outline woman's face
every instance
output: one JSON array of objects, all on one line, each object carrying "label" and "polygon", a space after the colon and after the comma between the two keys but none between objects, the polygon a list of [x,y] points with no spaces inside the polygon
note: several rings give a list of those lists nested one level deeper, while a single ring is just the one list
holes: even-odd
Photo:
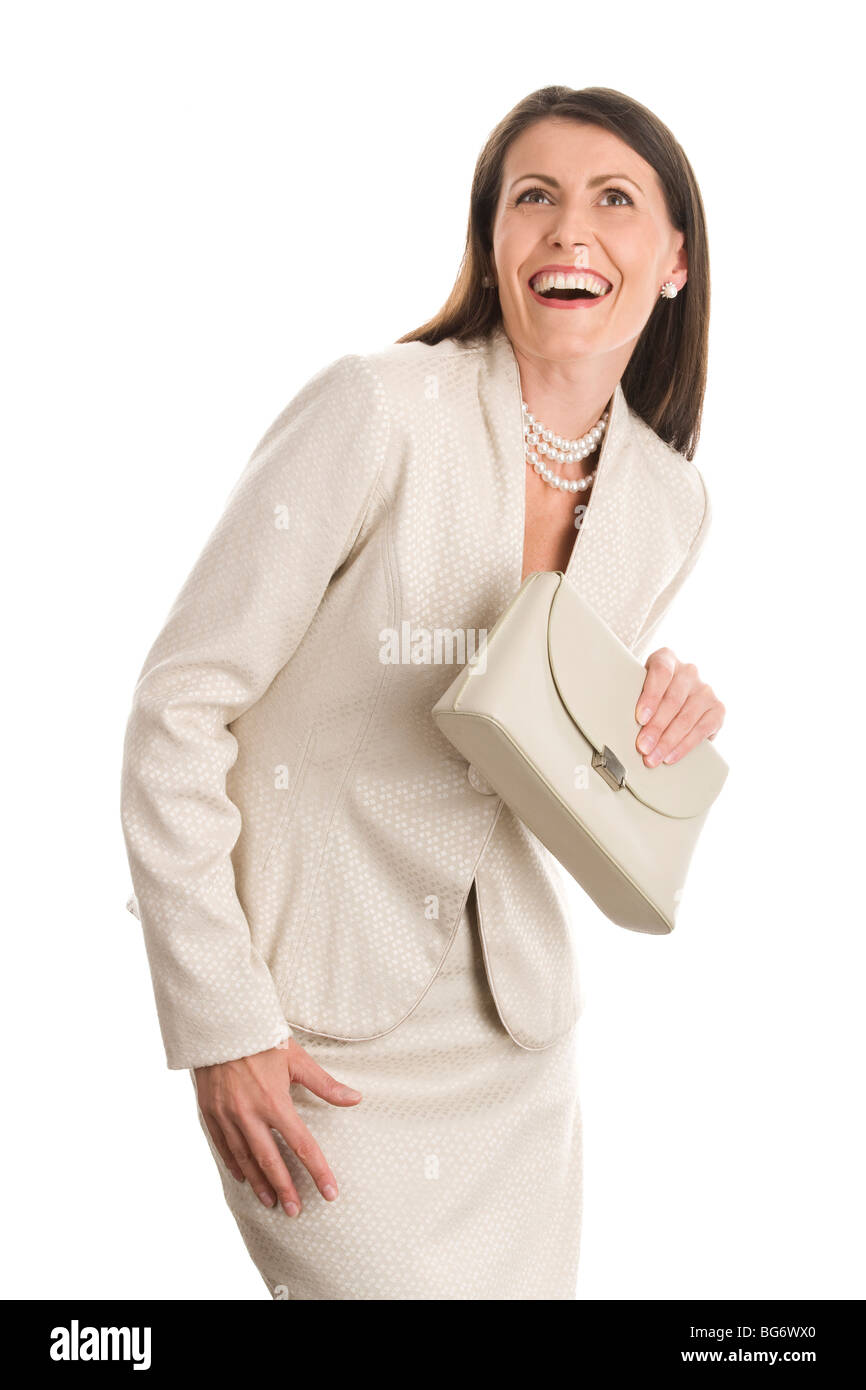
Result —
[{"label": "woman's face", "polygon": [[[673,280],[679,290],[685,284],[687,266],[683,235],[670,223],[656,171],[625,142],[602,128],[560,118],[544,118],[520,134],[508,149],[493,230],[493,255],[505,330],[512,342],[526,353],[558,361],[612,354],[620,361],[620,376],[666,280]],[[542,267],[591,268],[611,287],[600,299],[544,299],[533,292],[529,282]]]}]

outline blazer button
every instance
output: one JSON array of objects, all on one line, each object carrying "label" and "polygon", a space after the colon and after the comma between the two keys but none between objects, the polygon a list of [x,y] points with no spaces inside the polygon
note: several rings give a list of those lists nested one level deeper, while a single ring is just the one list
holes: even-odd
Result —
[{"label": "blazer button", "polygon": [[497,794],[495,790],[479,770],[471,762],[468,766],[467,775],[469,781],[473,788],[482,794],[493,795]]}]

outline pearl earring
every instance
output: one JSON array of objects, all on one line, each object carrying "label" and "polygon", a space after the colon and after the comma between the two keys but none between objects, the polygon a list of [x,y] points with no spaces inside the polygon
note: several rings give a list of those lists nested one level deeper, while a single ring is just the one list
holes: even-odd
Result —
[{"label": "pearl earring", "polygon": [[485,275],[482,279],[482,284],[484,288],[490,288],[494,287],[494,281],[490,275]]},{"label": "pearl earring", "polygon": [[671,299],[675,297],[678,293],[676,285],[673,281],[667,281],[662,285],[659,296]]}]

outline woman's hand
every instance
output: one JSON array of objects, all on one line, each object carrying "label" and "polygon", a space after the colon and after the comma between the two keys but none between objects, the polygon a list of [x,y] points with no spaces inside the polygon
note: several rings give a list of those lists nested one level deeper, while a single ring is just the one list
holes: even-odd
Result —
[{"label": "woman's hand", "polygon": [[278,1200],[289,1217],[299,1215],[301,1206],[295,1185],[270,1129],[276,1129],[310,1173],[323,1197],[332,1202],[338,1195],[336,1180],[313,1135],[298,1115],[290,1095],[290,1084],[297,1083],[334,1105],[353,1105],[362,1099],[360,1093],[340,1083],[326,1071],[291,1037],[286,1045],[235,1060],[194,1069],[199,1106],[214,1144],[237,1181],[247,1178],[265,1206],[272,1206]]},{"label": "woman's hand", "polygon": [[636,719],[643,727],[636,738],[636,747],[644,756],[644,764],[652,768],[661,762],[672,763],[680,759],[705,737],[712,739],[721,727],[725,714],[725,708],[708,685],[701,680],[694,664],[681,664],[669,648],[663,647],[652,653],[646,660],[647,673],[636,708]]}]

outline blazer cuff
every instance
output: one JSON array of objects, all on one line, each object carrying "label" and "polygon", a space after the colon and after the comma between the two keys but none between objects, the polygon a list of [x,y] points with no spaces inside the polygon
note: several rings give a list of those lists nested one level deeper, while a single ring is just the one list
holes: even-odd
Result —
[{"label": "blazer cuff", "polygon": [[263,962],[251,960],[249,973],[241,979],[235,974],[228,992],[214,979],[204,991],[200,982],[188,996],[178,996],[167,990],[163,981],[157,984],[157,1008],[168,1069],[188,1070],[234,1060],[286,1045],[294,1035],[277,1000],[273,980]]},{"label": "blazer cuff", "polygon": [[[199,986],[181,999],[179,990],[155,984],[160,1025],[168,1068],[189,1070],[234,1060],[285,1045],[294,1035],[279,1006],[272,978],[260,958],[251,961],[249,984],[242,990],[235,980],[229,1000],[217,996],[205,999]],[[141,916],[137,895],[132,893],[126,903],[126,909],[140,921]],[[254,989],[260,996],[260,1002],[255,1004]]]},{"label": "blazer cuff", "polygon": [[166,1056],[169,1069],[185,1069],[190,1070],[235,1060],[279,1047],[285,1048],[294,1035],[286,1023],[276,1024],[272,1037],[267,1037],[260,1031],[257,1037],[253,1035],[230,1043],[221,1042],[216,1045],[187,1051],[166,1045]]}]

